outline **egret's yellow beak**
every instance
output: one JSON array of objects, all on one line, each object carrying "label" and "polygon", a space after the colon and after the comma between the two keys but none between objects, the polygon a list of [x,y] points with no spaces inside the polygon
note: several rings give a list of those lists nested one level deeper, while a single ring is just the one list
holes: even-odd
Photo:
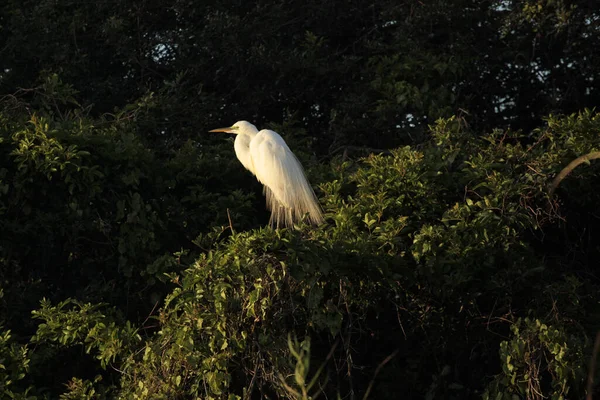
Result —
[{"label": "egret's yellow beak", "polygon": [[234,126],[231,127],[227,127],[214,129],[209,131],[210,132],[220,132],[235,133],[234,131],[238,128]]}]

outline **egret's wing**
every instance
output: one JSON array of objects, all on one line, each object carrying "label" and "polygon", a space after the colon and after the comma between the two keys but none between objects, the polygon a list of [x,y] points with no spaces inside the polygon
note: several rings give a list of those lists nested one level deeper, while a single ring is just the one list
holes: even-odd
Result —
[{"label": "egret's wing", "polygon": [[304,214],[308,213],[310,222],[317,225],[323,221],[321,210],[316,197],[300,163],[279,134],[270,130],[260,130],[250,143],[250,153],[255,174],[258,180],[265,185],[265,192],[267,199],[267,206],[272,210],[271,224],[279,226],[282,222],[287,226],[292,226],[294,222],[299,221]]}]

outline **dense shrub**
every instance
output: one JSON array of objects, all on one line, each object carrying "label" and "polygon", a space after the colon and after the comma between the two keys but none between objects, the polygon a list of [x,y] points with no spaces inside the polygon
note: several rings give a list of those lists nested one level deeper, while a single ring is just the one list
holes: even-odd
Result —
[{"label": "dense shrub", "polygon": [[[3,226],[3,386],[15,396],[43,396],[62,391],[64,398],[97,397],[215,398],[258,397],[297,398],[320,393],[388,398],[396,395],[463,398],[484,395],[494,399],[520,395],[583,396],[584,376],[596,323],[597,283],[584,277],[595,273],[591,264],[572,261],[598,250],[572,233],[584,228],[594,234],[595,223],[584,212],[599,200],[590,188],[598,179],[595,165],[579,167],[561,184],[554,197],[548,197],[547,184],[571,159],[599,148],[600,115],[587,110],[577,115],[548,118],[546,124],[526,137],[517,132],[499,130],[483,135],[471,131],[461,117],[441,120],[431,127],[432,140],[418,148],[404,147],[358,160],[334,159],[328,171],[321,167],[320,193],[328,222],[322,226],[280,230],[265,228],[245,231],[252,205],[250,197],[230,187],[230,194],[222,194],[184,168],[186,161],[219,163],[217,158],[187,145],[168,159],[161,159],[127,132],[128,123],[112,120],[94,121],[82,115],[59,121],[34,115],[26,125],[4,118],[2,200]],[[61,369],[61,381],[48,383],[47,369]],[[231,219],[208,207],[220,198],[220,209],[229,207]],[[176,196],[186,190],[197,193],[195,198]],[[30,319],[22,319],[26,309],[37,308]]]},{"label": "dense shrub", "polygon": [[[268,2],[152,0],[118,2],[7,0],[0,3],[0,397],[17,399],[202,398],[455,398],[583,398],[598,373],[587,366],[594,353],[591,339],[600,331],[598,305],[598,168],[600,115],[589,109],[600,102],[600,11],[591,1],[571,0],[334,2],[318,0]],[[235,160],[231,137],[206,132],[242,119],[279,131],[306,168],[327,217],[322,226],[275,230],[264,228],[268,219],[260,184]],[[587,161],[567,174],[563,168],[575,159]]]}]

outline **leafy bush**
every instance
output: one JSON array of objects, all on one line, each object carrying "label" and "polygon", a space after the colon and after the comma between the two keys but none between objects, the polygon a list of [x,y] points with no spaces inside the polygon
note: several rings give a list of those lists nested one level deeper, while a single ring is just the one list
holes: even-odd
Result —
[{"label": "leafy bush", "polygon": [[[594,272],[590,264],[572,261],[595,255],[598,249],[573,234],[580,229],[596,229],[586,213],[600,199],[588,188],[598,180],[596,165],[576,169],[550,198],[547,184],[572,158],[599,149],[600,116],[591,111],[565,117],[548,117],[546,125],[525,136],[518,132],[496,130],[484,135],[471,131],[463,118],[440,119],[431,129],[431,141],[417,147],[404,147],[357,161],[339,158],[317,169],[325,181],[319,186],[327,223],[317,228],[302,225],[290,230],[246,229],[257,223],[252,207],[264,207],[251,186],[238,190],[235,160],[225,160],[191,141],[167,156],[150,150],[129,131],[131,124],[120,117],[98,120],[76,113],[63,119],[34,115],[26,125],[12,115],[3,115],[1,210],[4,218],[3,259],[2,285],[12,304],[2,303],[5,331],[2,352],[5,386],[16,395],[44,397],[61,393],[62,398],[248,398],[306,398],[317,395],[389,398],[391,394],[449,398],[551,395],[582,396],[588,340],[596,328],[597,283],[581,278]],[[61,371],[60,377],[51,381],[44,375],[50,367]],[[230,174],[235,177],[230,183],[214,184]],[[33,310],[32,318],[23,318],[23,310]]]},{"label": "leafy bush", "polygon": [[[567,398],[571,390],[575,392],[580,390],[585,377],[581,362],[583,358],[581,340],[575,336],[567,335],[564,330],[525,318],[519,320],[511,326],[512,337],[510,341],[503,341],[500,345],[500,350],[499,354],[502,361],[502,372],[490,386],[483,399],[511,399],[513,395],[536,399],[540,398],[562,399]],[[543,377],[546,373],[550,377]]]}]

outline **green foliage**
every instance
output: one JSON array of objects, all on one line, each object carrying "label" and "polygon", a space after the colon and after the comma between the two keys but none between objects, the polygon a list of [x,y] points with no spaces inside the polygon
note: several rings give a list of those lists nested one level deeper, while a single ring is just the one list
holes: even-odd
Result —
[{"label": "green foliage", "polygon": [[289,397],[296,399],[301,399],[306,400],[316,398],[320,392],[316,391],[314,395],[309,395],[319,378],[325,364],[322,365],[315,373],[312,379],[308,380],[308,376],[310,369],[310,337],[305,338],[301,343],[295,338],[292,339],[291,335],[288,335],[288,347],[291,354],[296,359],[296,365],[293,376],[294,385],[298,390],[288,384],[285,377],[280,376],[280,379]]},{"label": "green foliage", "polygon": [[[566,270],[574,255],[591,251],[560,221],[567,216],[578,226],[589,226],[588,218],[578,213],[599,201],[588,185],[598,177],[594,164],[573,173],[558,190],[567,213],[561,216],[556,200],[547,196],[548,181],[573,158],[599,148],[600,116],[588,110],[576,115],[550,118],[527,138],[518,132],[496,130],[481,136],[471,131],[463,118],[440,119],[430,130],[431,140],[419,147],[401,147],[385,155],[371,155],[357,162],[335,158],[329,171],[319,170],[329,179],[320,186],[327,224],[317,228],[302,225],[292,230],[243,230],[253,195],[232,186],[229,192],[215,192],[211,180],[225,171],[199,176],[195,171],[221,161],[217,155],[201,152],[190,141],[162,159],[127,130],[130,123],[119,118],[97,121],[76,113],[65,119],[35,116],[19,128],[18,121],[4,116],[2,202],[6,232],[22,240],[3,239],[3,259],[2,284],[13,305],[2,302],[7,333],[2,350],[6,386],[16,395],[113,398],[241,398],[251,396],[289,398],[345,395],[352,392],[378,399],[399,391],[409,396],[470,397],[485,390],[490,398],[537,393],[560,396],[582,395],[587,338],[594,333],[598,286],[579,277],[593,271],[583,262]],[[75,356],[76,361],[45,389],[41,387],[45,370]],[[31,243],[44,243],[48,251],[36,257]],[[547,326],[535,321],[550,313],[557,322]],[[557,230],[567,236],[559,245],[552,238]],[[22,319],[23,310],[33,310],[33,319]],[[510,327],[513,331],[511,340],[500,342]],[[567,329],[566,321],[577,321],[578,329]],[[237,233],[230,230],[227,210]],[[45,298],[39,306],[30,301]]]},{"label": "green foliage", "polygon": [[99,375],[94,378],[93,382],[88,380],[84,380],[74,377],[67,385],[67,389],[68,391],[60,395],[60,400],[72,400],[87,399],[104,398],[105,393],[97,391],[94,385],[101,381],[102,377]]},{"label": "green foliage", "polygon": [[[303,240],[290,232],[265,229],[249,234],[240,234],[232,237],[228,244],[199,257],[183,274],[182,278],[171,276],[178,286],[166,299],[164,308],[158,318],[162,329],[155,339],[148,342],[143,353],[130,359],[123,368],[127,376],[136,378],[134,382],[124,381],[123,388],[131,388],[138,397],[153,392],[169,398],[180,392],[195,396],[217,396],[240,391],[240,372],[246,369],[254,371],[256,383],[260,388],[267,384],[277,388],[282,385],[279,376],[287,373],[287,343],[281,338],[286,336],[286,324],[295,320],[294,326],[307,326],[317,331],[331,332],[334,336],[340,331],[343,310],[325,297],[326,293],[350,285],[327,265],[332,261],[323,257],[326,253],[320,246]],[[372,284],[365,282],[369,286],[354,290],[367,291]],[[337,256],[332,248],[330,258]]]},{"label": "green foliage", "polygon": [[[69,347],[77,344],[85,346],[85,352],[89,354],[93,350],[97,351],[96,357],[103,368],[113,363],[118,355],[125,352],[141,340],[141,338],[135,329],[127,322],[120,326],[113,320],[102,313],[100,309],[103,305],[81,304],[74,300],[68,300],[60,303],[54,307],[45,298],[41,303],[41,309],[33,311],[33,318],[45,321],[38,325],[36,335],[32,337],[31,342],[36,343],[51,342],[63,347]],[[70,305],[74,306],[72,310]]]},{"label": "green foliage", "polygon": [[[0,397],[25,398],[339,398],[442,398],[583,397],[590,338],[600,329],[598,270],[598,163],[576,168],[550,197],[547,184],[574,158],[600,149],[600,114],[585,108],[598,104],[600,89],[598,10],[590,1],[524,0],[497,2],[326,2],[321,0],[270,2],[131,1],[125,8],[110,2],[5,1],[0,6],[0,381]],[[328,221],[320,227],[299,226],[289,230],[258,229],[268,220],[260,185],[235,159],[230,138],[204,132],[242,118],[281,132],[314,182]]]},{"label": "green foliage", "polygon": [[[586,0],[520,0],[499,2],[445,1],[414,2],[381,1],[377,3],[353,2],[339,7],[322,0],[249,3],[242,5],[235,1],[208,2],[188,1],[134,1],[130,7],[118,7],[111,3],[6,0],[0,8],[0,49],[0,94],[12,94],[20,89],[27,95],[42,82],[55,87],[54,74],[58,74],[85,100],[80,102],[97,116],[153,96],[148,107],[140,111],[135,130],[144,138],[168,147],[196,137],[197,133],[244,118],[263,124],[292,116],[316,139],[318,154],[328,154],[345,145],[359,145],[386,148],[426,139],[429,125],[438,118],[464,112],[471,116],[470,123],[480,131],[508,125],[528,131],[535,127],[546,114],[558,111],[569,113],[598,104],[600,71],[595,55],[599,52],[598,8]],[[73,96],[59,96],[54,100],[66,99]]]},{"label": "green foliage", "polygon": [[29,355],[30,351],[26,346],[15,343],[10,331],[2,329],[0,332],[0,391],[3,395],[15,399],[31,399],[36,398],[28,395],[32,388],[31,387],[24,389],[19,386],[19,381],[23,380],[28,372],[30,360]]},{"label": "green foliage", "polygon": [[[251,208],[254,195],[240,191],[237,186],[215,188],[212,176],[205,173],[212,166],[221,164],[223,177],[234,163],[220,159],[214,154],[202,152],[191,143],[177,152],[159,156],[135,136],[128,115],[135,115],[139,107],[133,106],[112,116],[94,120],[81,109],[60,115],[52,100],[39,113],[29,116],[13,111],[1,114],[0,208],[3,234],[0,240],[0,285],[10,302],[0,300],[2,320],[17,337],[31,335],[38,329],[42,356],[38,357],[36,367],[54,357],[68,357],[64,350],[75,344],[85,344],[86,352],[94,354],[104,367],[123,351],[124,342],[136,330],[123,319],[146,317],[170,290],[166,284],[165,273],[182,269],[181,260],[188,253],[181,248],[190,244],[199,233],[218,223],[227,224],[229,210],[239,227],[253,223]],[[36,308],[43,297],[48,299],[35,317],[49,319],[41,332],[31,318],[23,319],[23,315]],[[118,311],[110,307],[107,321],[100,319],[95,308],[101,302],[120,307]],[[36,95],[44,102],[59,96],[45,86]],[[79,363],[72,363],[69,368],[60,368],[65,374],[76,373]],[[73,381],[74,386],[86,391],[89,383]],[[56,90],[63,90],[60,81],[54,81]],[[66,311],[72,306],[83,308],[77,311]],[[67,323],[69,330],[60,330]],[[27,105],[18,102],[19,109]]]},{"label": "green foliage", "polygon": [[[503,341],[500,345],[500,350],[499,354],[502,361],[502,372],[490,386],[484,395],[484,399],[511,399],[513,395],[528,398],[541,398],[562,399],[569,398],[569,392],[581,385],[585,378],[584,369],[580,362],[583,357],[582,353],[583,347],[580,339],[575,336],[567,334],[564,329],[544,324],[538,320],[520,319],[511,326],[512,337],[510,341]],[[550,374],[550,382],[542,382],[544,374]]]}]

